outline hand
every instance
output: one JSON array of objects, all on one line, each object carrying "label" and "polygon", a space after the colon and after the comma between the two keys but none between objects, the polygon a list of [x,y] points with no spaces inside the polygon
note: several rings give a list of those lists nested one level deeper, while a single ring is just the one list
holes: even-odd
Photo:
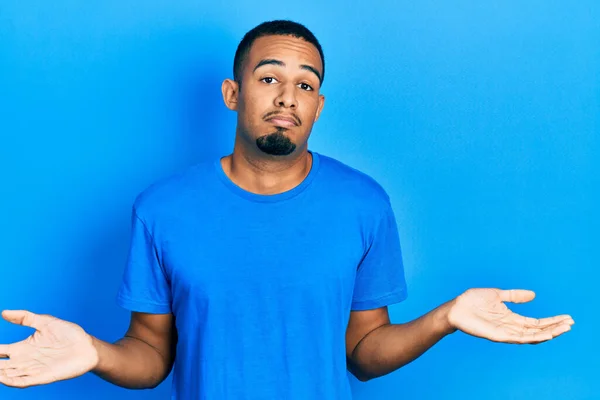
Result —
[{"label": "hand", "polygon": [[37,385],[45,384],[77,377],[88,372],[96,366],[98,361],[98,355],[93,343],[93,339],[78,325],[47,315],[41,315],[22,310],[6,310],[1,313],[3,318],[12,323],[35,328],[36,332],[23,341],[6,345],[0,345],[0,357],[9,357],[9,360],[0,359],[0,383],[9,386],[22,388]]},{"label": "hand", "polygon": [[453,328],[474,336],[484,338],[495,342],[514,343],[522,344],[527,343],[538,343],[550,340],[570,330],[574,322],[570,315],[561,315],[548,318],[538,319],[525,317],[510,311],[503,302],[523,303],[533,300],[535,296],[534,292],[526,290],[474,289],[470,289],[455,299],[448,314],[448,320]]}]

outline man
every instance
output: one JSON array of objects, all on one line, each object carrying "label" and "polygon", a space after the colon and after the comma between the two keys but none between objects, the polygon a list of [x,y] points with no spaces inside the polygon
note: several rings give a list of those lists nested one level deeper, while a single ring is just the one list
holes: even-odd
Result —
[{"label": "man", "polygon": [[458,330],[493,341],[513,343],[535,343],[548,340],[569,330],[574,321],[567,315],[537,320],[512,313],[503,303],[532,301],[534,293],[523,290],[473,289],[406,324],[390,324],[387,306],[407,298],[397,227],[390,200],[383,188],[368,176],[329,157],[308,150],[308,137],[325,104],[320,89],[326,72],[322,49],[315,36],[302,25],[288,21],[273,21],[259,25],[244,36],[234,58],[234,80],[225,79],[221,88],[226,106],[238,114],[233,154],[198,164],[149,187],[138,196],[133,206],[131,250],[117,299],[120,305],[132,311],[130,326],[124,338],[113,344],[98,340],[73,323],[22,310],[4,311],[2,316],[10,322],[35,327],[36,333],[22,342],[0,346],[0,353],[10,358],[0,361],[0,382],[8,386],[27,387],[76,377],[90,371],[110,382],[126,388],[154,388],[166,378],[174,365],[172,399],[349,399],[351,395],[346,370],[364,381],[390,373],[415,359],[448,334]]}]

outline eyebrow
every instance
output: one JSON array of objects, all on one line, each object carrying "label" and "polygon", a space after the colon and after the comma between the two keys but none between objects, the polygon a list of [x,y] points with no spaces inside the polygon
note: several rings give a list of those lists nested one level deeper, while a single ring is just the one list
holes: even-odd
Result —
[{"label": "eyebrow", "polygon": [[[255,66],[253,72],[257,70],[260,67],[266,65],[275,65],[283,67],[287,66],[284,62],[276,59],[263,59]],[[300,67],[302,69],[307,70],[313,73],[318,77],[320,85],[322,82],[321,75],[318,70],[313,67],[309,65],[302,64]]]}]

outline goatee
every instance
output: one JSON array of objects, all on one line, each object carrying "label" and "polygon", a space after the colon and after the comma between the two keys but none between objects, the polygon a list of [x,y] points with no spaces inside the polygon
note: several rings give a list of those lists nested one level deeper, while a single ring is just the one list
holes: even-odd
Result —
[{"label": "goatee", "polygon": [[287,129],[280,127],[276,127],[276,132],[256,138],[257,147],[263,152],[270,155],[283,156],[291,154],[295,150],[296,146],[284,133]]}]

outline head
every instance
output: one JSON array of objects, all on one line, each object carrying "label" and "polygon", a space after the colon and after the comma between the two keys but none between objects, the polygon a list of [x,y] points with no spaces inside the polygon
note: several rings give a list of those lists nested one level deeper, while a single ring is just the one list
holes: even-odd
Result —
[{"label": "head", "polygon": [[297,154],[307,149],[307,142],[314,124],[318,119],[324,104],[324,96],[319,93],[324,77],[324,59],[320,44],[311,32],[302,25],[291,21],[272,21],[263,23],[247,33],[240,43],[235,54],[233,70],[235,79],[227,79],[223,82],[222,89],[224,100],[228,108],[237,112],[236,146],[241,146],[246,150],[270,156],[285,156]]}]

